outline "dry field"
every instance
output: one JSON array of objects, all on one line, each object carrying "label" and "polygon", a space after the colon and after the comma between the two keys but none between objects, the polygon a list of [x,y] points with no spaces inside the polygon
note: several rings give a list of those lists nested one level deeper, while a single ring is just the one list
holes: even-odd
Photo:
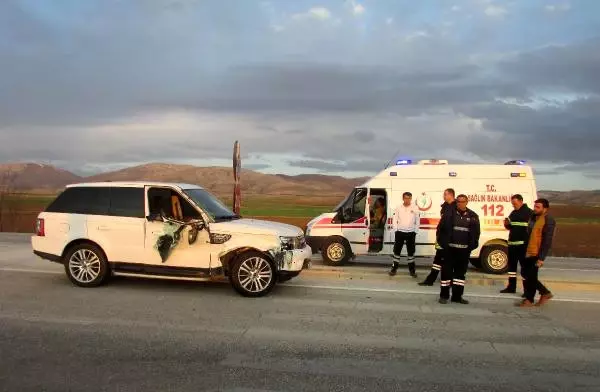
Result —
[{"label": "dry field", "polygon": [[[551,208],[552,213],[557,219],[558,225],[552,254],[556,256],[585,257],[600,258],[600,208],[565,205],[556,205]],[[287,223],[302,227],[313,217],[323,212],[330,210],[343,199],[343,195],[327,197],[320,197],[303,196],[299,197],[289,196],[246,195],[242,201],[242,216],[247,217],[254,217]],[[11,232],[32,232],[35,219],[38,214],[52,198],[51,196],[29,195],[18,195],[6,199],[3,204],[0,226],[0,231]],[[224,201],[230,204],[230,200],[226,197],[222,197]]]}]

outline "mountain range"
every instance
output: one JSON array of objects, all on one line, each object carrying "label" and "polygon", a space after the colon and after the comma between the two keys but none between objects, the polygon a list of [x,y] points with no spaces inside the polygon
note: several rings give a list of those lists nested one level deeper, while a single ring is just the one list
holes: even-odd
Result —
[{"label": "mountain range", "polygon": [[[9,189],[16,192],[47,193],[55,193],[69,183],[100,181],[126,181],[145,180],[199,184],[219,196],[231,195],[233,180],[232,168],[222,167],[200,167],[188,165],[153,163],[136,166],[86,177],[79,176],[66,170],[54,166],[34,163],[0,164],[0,188]],[[354,178],[313,174],[305,174],[292,176],[280,174],[266,174],[243,169],[241,176],[242,193],[249,195],[294,195],[298,196],[345,195],[354,187],[366,181],[368,177]],[[559,191],[539,190],[539,195],[559,204],[600,205],[600,190],[590,191],[580,191],[576,190],[563,192]]]}]

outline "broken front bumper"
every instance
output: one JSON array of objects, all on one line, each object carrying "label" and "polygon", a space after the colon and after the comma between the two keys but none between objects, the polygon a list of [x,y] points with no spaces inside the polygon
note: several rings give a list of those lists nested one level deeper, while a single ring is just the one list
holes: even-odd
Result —
[{"label": "broken front bumper", "polygon": [[303,269],[310,268],[310,262],[312,255],[312,250],[310,246],[306,245],[303,248],[299,249],[280,251],[275,254],[275,259],[277,263],[279,271],[282,272],[288,271],[291,272],[299,272]]}]

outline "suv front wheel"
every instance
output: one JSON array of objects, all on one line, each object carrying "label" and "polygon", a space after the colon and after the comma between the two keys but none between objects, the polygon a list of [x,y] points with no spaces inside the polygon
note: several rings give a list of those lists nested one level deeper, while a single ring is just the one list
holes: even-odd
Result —
[{"label": "suv front wheel", "polygon": [[276,282],[276,273],[274,264],[268,257],[258,252],[245,252],[235,259],[231,269],[230,278],[231,283],[236,291],[240,294],[246,297],[260,297],[270,293]]},{"label": "suv front wheel", "polygon": [[101,285],[106,280],[109,275],[109,267],[103,251],[95,245],[86,243],[76,245],[69,249],[64,259],[65,269],[67,275],[73,284],[82,287],[95,287]]}]

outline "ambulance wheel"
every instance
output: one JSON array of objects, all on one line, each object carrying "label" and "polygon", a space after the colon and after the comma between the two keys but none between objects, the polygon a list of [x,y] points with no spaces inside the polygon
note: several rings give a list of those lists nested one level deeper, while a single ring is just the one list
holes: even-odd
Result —
[{"label": "ambulance wheel", "polygon": [[487,273],[496,274],[505,274],[508,270],[508,256],[507,247],[502,245],[488,245],[483,248],[480,255],[481,268]]},{"label": "ambulance wheel", "polygon": [[351,249],[349,245],[345,239],[337,237],[332,237],[325,241],[323,245],[322,252],[322,256],[324,264],[331,266],[338,266],[346,264],[351,257]]}]

